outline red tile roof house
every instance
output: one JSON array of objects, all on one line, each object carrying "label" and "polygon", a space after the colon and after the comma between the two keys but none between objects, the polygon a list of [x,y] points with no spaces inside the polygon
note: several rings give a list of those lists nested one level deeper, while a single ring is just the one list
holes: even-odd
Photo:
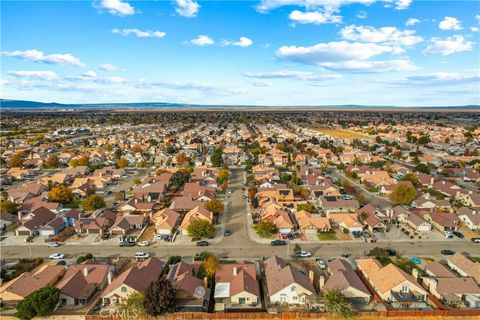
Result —
[{"label": "red tile roof house", "polygon": [[123,216],[117,216],[113,225],[110,229],[111,235],[121,235],[120,242],[126,238],[134,240],[140,235],[140,233],[146,224],[148,219],[142,215],[125,215]]},{"label": "red tile roof house", "polygon": [[167,235],[172,235],[175,231],[181,221],[180,217],[182,216],[177,212],[168,208],[166,208],[156,212],[152,215],[151,220],[155,227],[156,234]]},{"label": "red tile roof house", "polygon": [[357,200],[345,200],[340,197],[332,196],[324,196],[320,201],[320,206],[327,214],[330,212],[353,212],[357,209],[359,208],[359,204]]},{"label": "red tile roof house", "polygon": [[133,189],[132,193],[134,198],[142,201],[143,202],[158,202],[162,200],[167,189],[166,183],[162,182],[156,182],[151,184],[149,183]]},{"label": "red tile roof house", "polygon": [[467,206],[469,206],[476,209],[480,209],[480,193],[473,193],[469,194],[465,194],[462,196],[461,197],[462,202]]},{"label": "red tile roof house", "polygon": [[458,252],[453,255],[447,258],[447,263],[450,268],[458,273],[461,277],[472,277],[476,282],[480,284],[480,262],[474,262],[464,255]]},{"label": "red tile roof house", "polygon": [[63,216],[58,216],[52,220],[45,225],[41,227],[39,231],[39,235],[44,236],[52,236],[56,235],[60,232],[66,228],[66,226],[65,221]]},{"label": "red tile roof house", "polygon": [[282,259],[276,256],[272,256],[264,261],[265,278],[267,290],[266,297],[270,303],[291,304],[306,304],[309,297],[315,295],[315,290],[313,285],[310,281],[308,277],[296,269],[289,265]]},{"label": "red tile roof house", "polygon": [[454,213],[440,212],[431,212],[423,215],[423,217],[426,221],[431,223],[433,227],[442,232],[445,231],[457,231],[459,227],[460,218]]},{"label": "red tile roof house", "polygon": [[[360,299],[367,303],[371,300],[372,296],[365,285],[348,261],[344,259],[340,259],[336,258],[328,263],[328,268],[327,270],[330,276],[320,289],[330,291],[338,291],[344,294],[347,299]],[[320,278],[320,285],[322,285],[323,278]]]},{"label": "red tile roof house", "polygon": [[44,207],[54,212],[58,212],[59,210],[63,208],[63,207],[60,203],[52,202],[47,202],[42,199],[42,197],[35,197],[37,198],[32,198],[28,200],[27,200],[20,206],[19,211],[23,213],[29,212],[34,210],[40,207]]},{"label": "red tile roof house", "polygon": [[63,278],[56,286],[60,291],[60,300],[59,298],[60,307],[70,308],[75,307],[80,307],[88,304],[95,295],[98,292],[104,289],[108,283],[109,277],[111,281],[113,271],[113,267],[106,264],[96,264],[86,260],[86,263],[73,265],[68,266],[67,270]]},{"label": "red tile roof house", "polygon": [[154,205],[154,203],[148,202],[143,202],[143,201],[136,198],[131,198],[131,199],[127,201],[123,204],[118,207],[119,211],[121,211],[129,213],[139,213],[148,214],[152,212]]},{"label": "red tile roof house", "polygon": [[215,197],[216,189],[203,186],[197,183],[187,183],[184,185],[184,189],[182,193],[182,196],[188,197],[192,197],[193,200],[198,201],[205,202],[210,200],[214,198]]},{"label": "red tile roof house", "polygon": [[[101,234],[106,233],[116,220],[117,217],[114,211],[107,210],[96,216],[92,215],[86,217],[82,216],[80,212],[77,218],[73,218],[74,222],[73,224],[75,228],[76,232],[80,233],[93,234]],[[70,212],[65,215],[72,217],[75,214]]]},{"label": "red tile roof house", "polygon": [[55,213],[48,209],[44,207],[40,207],[23,216],[19,212],[19,219],[21,226],[16,229],[16,235],[19,236],[24,235],[31,236],[38,235],[41,227],[47,224],[51,221],[57,217]]},{"label": "red tile roof house", "polygon": [[476,211],[466,207],[462,207],[457,210],[457,213],[460,219],[465,225],[465,226],[471,230],[475,230],[476,231],[480,230],[480,213]]},{"label": "red tile roof house", "polygon": [[170,282],[175,290],[175,303],[178,311],[207,311],[209,300],[210,295],[206,278],[202,279],[198,278],[198,273],[201,263],[197,262],[190,264],[183,262],[179,262],[171,266],[167,275],[167,278]]},{"label": "red tile roof house", "polygon": [[156,281],[162,273],[164,262],[154,257],[152,257],[143,261],[137,266],[133,266],[128,269],[112,280],[108,285],[101,297],[104,304],[109,305],[115,305],[119,304],[128,297],[128,295],[134,292],[145,292],[152,282]]},{"label": "red tile roof house", "polygon": [[183,197],[174,197],[172,203],[169,208],[175,211],[182,213],[188,212],[194,208],[199,205],[203,205],[202,202],[195,201],[189,196],[185,197],[181,196]]},{"label": "red tile roof house", "polygon": [[260,292],[259,283],[257,279],[256,266],[254,263],[242,262],[231,264],[219,264],[215,273],[215,289],[214,296],[216,304],[222,304],[221,309],[216,311],[222,311],[225,309],[235,308],[254,307],[258,306],[260,303]]}]

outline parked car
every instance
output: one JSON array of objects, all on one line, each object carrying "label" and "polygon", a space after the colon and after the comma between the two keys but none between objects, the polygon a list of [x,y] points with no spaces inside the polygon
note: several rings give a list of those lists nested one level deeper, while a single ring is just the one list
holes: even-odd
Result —
[{"label": "parked car", "polygon": [[64,254],[60,253],[53,253],[55,254],[51,254],[49,257],[49,259],[62,259],[66,256]]},{"label": "parked car", "polygon": [[364,250],[363,253],[365,256],[370,256],[371,252],[371,250]]},{"label": "parked car", "polygon": [[471,241],[475,243],[480,243],[480,238],[472,238]]},{"label": "parked car", "polygon": [[148,253],[144,252],[136,252],[135,254],[135,258],[138,259],[146,259],[150,257],[150,255]]},{"label": "parked car", "polygon": [[389,256],[396,256],[397,254],[396,250],[390,247],[386,247],[385,249]]},{"label": "parked car", "polygon": [[137,245],[143,247],[149,246],[150,244],[150,242],[148,241],[140,241],[142,242],[138,242]]},{"label": "parked car", "polygon": [[342,254],[342,257],[347,258],[351,256],[351,253],[346,252]]},{"label": "parked car", "polygon": [[306,251],[300,251],[298,255],[300,257],[311,257],[312,255],[310,252]]},{"label": "parked car", "polygon": [[243,194],[242,199],[245,199],[248,198],[244,195]]},{"label": "parked car", "polygon": [[455,251],[448,249],[443,249],[445,250],[441,250],[441,254],[444,255],[454,255],[455,253]]},{"label": "parked car", "polygon": [[122,241],[124,242],[120,242],[119,246],[122,247],[132,247],[136,245],[136,243],[134,242],[126,241]]},{"label": "parked car", "polygon": [[271,246],[285,246],[287,244],[286,241],[282,240],[275,240],[271,242]]},{"label": "parked car", "polygon": [[459,238],[464,238],[464,236],[461,232],[455,231],[452,233]]},{"label": "parked car", "polygon": [[445,238],[449,239],[454,237],[454,236],[453,232],[448,231],[444,231],[444,234]]},{"label": "parked car", "polygon": [[196,244],[196,246],[199,246],[204,247],[209,245],[209,242],[204,240],[200,241],[199,240]]},{"label": "parked car", "polygon": [[162,240],[164,237],[164,235],[160,234],[156,234],[155,238],[158,240]]},{"label": "parked car", "polygon": [[224,236],[230,236],[231,234],[232,233],[228,230],[225,230],[224,232]]},{"label": "parked car", "polygon": [[60,244],[56,242],[49,242],[48,244],[47,242],[47,247],[53,248],[61,246],[60,245]]},{"label": "parked car", "polygon": [[319,259],[317,259],[316,263],[319,268],[322,269],[326,269],[326,264],[323,260]]}]

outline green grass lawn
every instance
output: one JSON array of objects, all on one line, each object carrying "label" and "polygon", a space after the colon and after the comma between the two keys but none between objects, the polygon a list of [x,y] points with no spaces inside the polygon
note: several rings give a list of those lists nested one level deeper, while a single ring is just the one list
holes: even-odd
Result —
[{"label": "green grass lawn", "polygon": [[395,265],[404,271],[408,273],[411,273],[411,270],[415,268],[416,269],[421,270],[419,266],[418,266],[408,259],[406,258],[397,258],[392,261]]},{"label": "green grass lawn", "polygon": [[337,239],[335,233],[336,232],[320,232],[322,233],[318,233],[317,236],[319,240],[335,240]]},{"label": "green grass lawn", "polygon": [[8,237],[4,236],[0,236],[0,242],[6,239]]}]

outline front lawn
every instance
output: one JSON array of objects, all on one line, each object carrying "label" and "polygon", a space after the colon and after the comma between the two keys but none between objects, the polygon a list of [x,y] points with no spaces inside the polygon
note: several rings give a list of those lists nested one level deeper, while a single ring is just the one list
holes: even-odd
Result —
[{"label": "front lawn", "polygon": [[335,233],[336,232],[331,231],[329,232],[323,232],[317,233],[317,236],[319,240],[324,240],[322,241],[329,240],[337,240]]}]

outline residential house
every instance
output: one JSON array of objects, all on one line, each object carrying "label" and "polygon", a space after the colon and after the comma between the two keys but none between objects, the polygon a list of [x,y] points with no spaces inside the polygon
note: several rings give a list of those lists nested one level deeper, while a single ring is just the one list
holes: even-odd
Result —
[{"label": "residential house", "polygon": [[294,224],[290,217],[288,212],[280,208],[280,206],[274,203],[265,207],[261,214],[260,219],[262,221],[268,221],[274,224],[279,232],[282,234],[288,234],[294,231]]},{"label": "residential house", "polygon": [[154,203],[150,202],[145,202],[142,200],[137,199],[139,198],[131,198],[123,204],[119,206],[118,210],[128,213],[132,214],[133,213],[142,213],[144,214],[151,213],[153,209],[154,205]]},{"label": "residential house", "polygon": [[472,277],[476,282],[480,284],[480,263],[474,262],[464,255],[458,252],[453,255],[447,258],[447,265],[453,270],[463,277]]},{"label": "residential house", "polygon": [[56,214],[50,210],[44,207],[39,207],[26,215],[22,217],[19,212],[19,219],[21,226],[16,229],[16,236],[33,236],[38,235],[40,228],[56,218]]},{"label": "residential house", "polygon": [[203,205],[198,205],[192,209],[188,212],[185,215],[180,226],[179,225],[178,230],[183,234],[188,234],[188,228],[191,224],[193,222],[198,220],[202,220],[206,221],[210,223],[213,223],[213,213],[205,208]]},{"label": "residential house", "polygon": [[207,278],[201,279],[198,277],[198,273],[201,263],[195,261],[192,265],[181,261],[171,266],[167,275],[167,278],[170,282],[175,290],[175,302],[177,310],[182,311],[204,311],[208,308],[209,292]]},{"label": "residential house", "polygon": [[152,216],[151,220],[155,227],[156,234],[167,235],[172,235],[175,230],[180,222],[180,217],[181,217],[179,213],[169,208],[166,208],[159,211],[155,212]]},{"label": "residential house", "polygon": [[480,213],[478,213],[474,210],[466,207],[462,207],[457,210],[458,217],[465,225],[465,226],[471,230],[477,231],[480,230]]},{"label": "residential house", "polygon": [[323,196],[320,200],[320,208],[324,210],[327,214],[331,212],[353,212],[359,208],[359,204],[357,200],[346,200],[341,197],[337,196]]},{"label": "residential house", "polygon": [[331,230],[330,222],[328,218],[318,215],[313,215],[305,210],[301,210],[294,215],[298,223],[300,230],[303,234],[308,234],[315,235],[320,232],[326,232]]},{"label": "residential house", "polygon": [[457,231],[459,227],[459,223],[460,219],[457,215],[453,213],[443,212],[430,212],[423,215],[423,217],[427,222],[431,223],[433,227],[442,232],[445,231]]},{"label": "residential house", "polygon": [[328,217],[332,225],[340,228],[343,230],[349,230],[347,231],[351,233],[362,232],[363,230],[363,226],[358,219],[357,215],[353,213],[332,213],[328,215]]},{"label": "residential house", "polygon": [[144,215],[124,215],[122,216],[117,216],[114,223],[110,229],[110,233],[114,235],[121,235],[123,239],[128,238],[135,239],[139,236],[141,231],[144,227],[146,225],[147,219]]}]

